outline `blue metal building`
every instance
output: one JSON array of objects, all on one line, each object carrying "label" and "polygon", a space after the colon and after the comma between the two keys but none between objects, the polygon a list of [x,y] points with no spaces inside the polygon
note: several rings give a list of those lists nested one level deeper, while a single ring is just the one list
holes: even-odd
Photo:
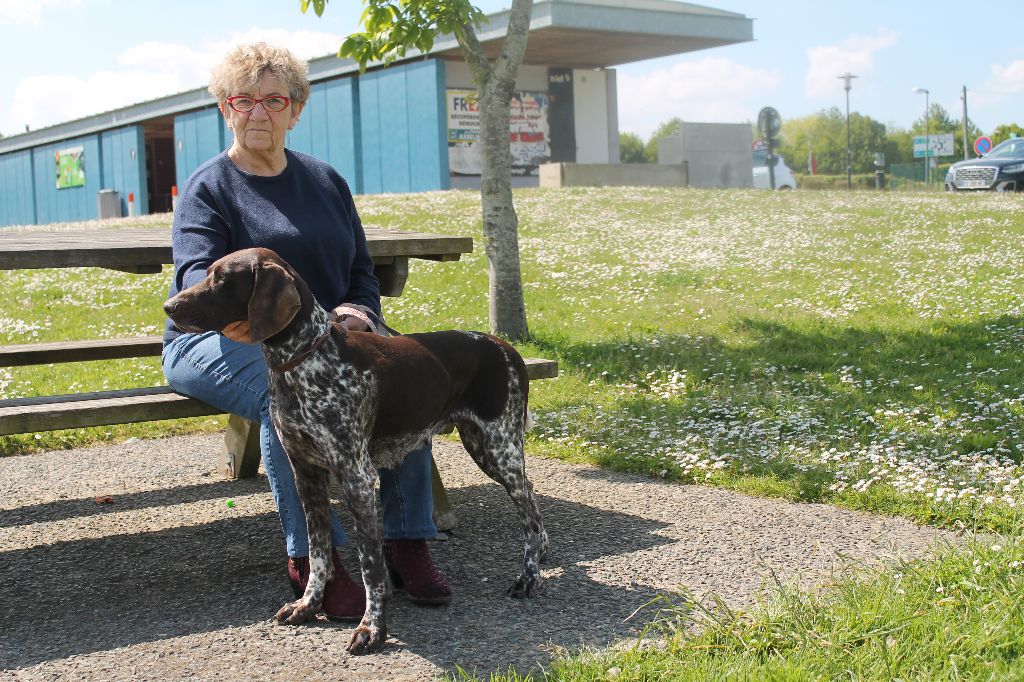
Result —
[{"label": "blue metal building", "polygon": [[[181,185],[199,165],[230,146],[231,134],[205,87],[0,140],[0,226],[84,220],[100,217],[99,191],[116,190],[121,214],[126,216],[131,195],[135,214],[170,211],[172,187]],[[614,65],[752,40],[752,20],[742,15],[669,0],[544,0],[535,3],[527,51],[516,88],[540,93],[557,92],[545,114],[551,162],[618,163],[618,128]],[[441,39],[428,54],[413,54],[387,68],[372,68],[360,75],[356,64],[330,56],[310,61],[311,94],[300,122],[289,135],[287,146],[330,162],[346,177],[355,193],[410,192],[473,185],[474,178],[450,169],[446,92],[472,89],[471,77],[454,39]],[[507,11],[491,15],[479,37],[492,60],[497,56],[507,24]],[[70,149],[80,161],[85,183],[61,187],[55,172]]]}]

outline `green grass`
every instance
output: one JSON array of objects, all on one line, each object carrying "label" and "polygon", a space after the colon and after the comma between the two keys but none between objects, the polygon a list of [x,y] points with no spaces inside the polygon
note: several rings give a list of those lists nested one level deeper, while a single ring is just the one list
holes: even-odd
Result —
[{"label": "green grass", "polygon": [[[517,190],[525,295],[532,337],[520,350],[560,361],[560,377],[532,384],[531,406],[538,424],[529,439],[529,452],[685,482],[907,517],[939,526],[1004,534],[1005,546],[1018,553],[1024,488],[1024,196],[881,193],[712,191],[664,189]],[[644,649],[593,664],[628,669],[634,659],[663,656],[646,679],[659,679],[658,664],[686,679],[676,666],[692,664],[712,677],[882,677],[875,658],[892,647],[856,646],[846,625],[827,625],[843,609],[866,612],[891,589],[893,576],[868,576],[816,599],[783,591],[771,607],[722,624],[704,619],[701,637],[778,625],[786,637],[815,645],[757,649],[728,638],[691,645],[682,630],[668,636],[668,649]],[[0,273],[0,344],[159,332],[170,272],[141,276],[81,270]],[[486,263],[479,238],[479,196],[465,191],[357,198],[366,225],[461,234],[476,237],[476,251],[458,263],[413,262],[405,296],[383,302],[390,324],[404,331],[450,328],[487,329]],[[1016,606],[999,611],[984,605],[1018,574],[982,571],[957,603],[979,623],[948,621],[948,627],[990,644],[988,660],[980,649],[948,664],[931,644],[932,629],[902,628],[896,642],[929,660],[894,669],[892,677],[1002,676],[999,657],[1018,661],[1017,641],[1002,629]],[[0,370],[1,397],[146,385],[162,382],[156,359]],[[221,427],[222,419],[183,421],[1,438],[0,454]],[[898,580],[911,582],[981,556],[977,548],[901,569]],[[893,600],[928,622],[945,604],[905,601]],[[843,663],[820,669],[816,646]],[[953,651],[965,644],[952,635],[935,646]],[[846,646],[830,650],[820,638]]]}]

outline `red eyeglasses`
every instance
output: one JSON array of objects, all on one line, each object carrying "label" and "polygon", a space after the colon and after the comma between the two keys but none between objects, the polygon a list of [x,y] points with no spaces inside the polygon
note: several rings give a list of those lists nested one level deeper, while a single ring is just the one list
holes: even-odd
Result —
[{"label": "red eyeglasses", "polygon": [[231,108],[240,113],[247,113],[252,111],[257,104],[262,104],[265,110],[269,112],[279,112],[290,106],[290,98],[275,95],[264,98],[255,98],[247,96],[234,96],[226,98],[226,101]]}]

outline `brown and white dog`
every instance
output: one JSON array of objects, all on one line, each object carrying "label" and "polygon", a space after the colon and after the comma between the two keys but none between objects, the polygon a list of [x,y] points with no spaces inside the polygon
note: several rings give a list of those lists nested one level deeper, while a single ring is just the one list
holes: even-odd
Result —
[{"label": "brown and white dog", "polygon": [[260,343],[270,369],[271,418],[293,467],[299,496],[306,512],[310,551],[310,576],[302,598],[284,605],[275,615],[278,622],[298,625],[317,616],[332,569],[329,520],[329,476],[335,475],[353,517],[361,572],[366,592],[366,610],[346,649],[355,655],[379,650],[386,638],[385,568],[378,528],[374,484],[378,468],[395,467],[412,450],[454,423],[468,452],[486,474],[503,485],[518,508],[525,538],[523,570],[506,593],[515,598],[535,596],[541,588],[540,564],[549,542],[526,474],[523,448],[529,385],[524,361],[513,347],[496,337],[477,332],[445,331],[389,337],[345,330],[318,304],[297,272],[270,249],[236,251],[210,265],[206,279],[168,299],[163,308],[179,329],[189,332],[217,331],[239,342]]}]

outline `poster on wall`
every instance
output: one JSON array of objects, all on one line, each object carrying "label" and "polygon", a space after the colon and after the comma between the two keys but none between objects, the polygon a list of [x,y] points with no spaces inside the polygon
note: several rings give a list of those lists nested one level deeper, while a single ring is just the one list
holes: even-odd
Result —
[{"label": "poster on wall", "polygon": [[77,187],[86,185],[85,184],[84,146],[62,149],[55,152],[56,174],[56,189]]},{"label": "poster on wall", "polygon": [[[537,175],[539,165],[548,161],[551,156],[548,112],[550,100],[547,93],[537,92],[518,92],[513,94],[510,104],[510,145],[512,161],[512,173],[516,175]],[[447,90],[447,101],[449,164],[452,173],[463,175],[480,175],[482,166],[480,147],[480,119],[475,90],[453,90]]]}]

